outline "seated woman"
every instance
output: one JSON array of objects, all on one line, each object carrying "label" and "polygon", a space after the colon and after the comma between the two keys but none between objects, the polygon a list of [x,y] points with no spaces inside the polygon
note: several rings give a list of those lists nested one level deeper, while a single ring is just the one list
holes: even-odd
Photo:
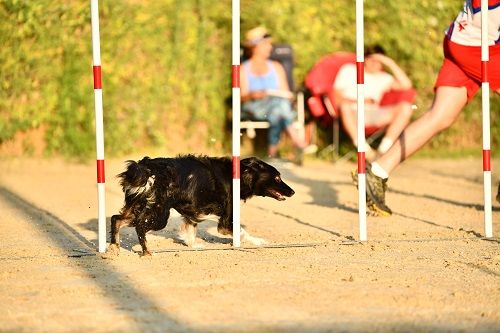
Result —
[{"label": "seated woman", "polygon": [[277,156],[279,140],[282,132],[286,131],[294,144],[302,153],[306,147],[305,143],[299,137],[292,125],[295,117],[291,104],[293,96],[288,85],[285,70],[281,64],[269,59],[272,51],[272,41],[266,29],[262,27],[257,27],[247,32],[244,44],[251,57],[243,62],[240,77],[242,108],[241,118],[247,120],[268,121],[270,125],[268,136],[268,156],[272,158]]}]

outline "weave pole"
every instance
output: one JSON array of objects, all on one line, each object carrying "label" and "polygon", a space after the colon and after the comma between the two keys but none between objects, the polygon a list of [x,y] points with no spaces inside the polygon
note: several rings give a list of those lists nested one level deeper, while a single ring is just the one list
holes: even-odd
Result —
[{"label": "weave pole", "polygon": [[233,214],[233,247],[240,247],[240,115],[241,111],[240,76],[240,0],[232,0],[232,111],[232,161],[233,191],[233,200],[232,204]]},{"label": "weave pole", "polygon": [[365,112],[364,103],[364,21],[363,0],[356,0],[356,56],[357,78],[357,127],[358,157],[358,191],[359,225],[359,241],[367,241],[366,205],[366,176],[365,147],[365,121],[364,116]]},{"label": "weave pole", "polygon": [[95,103],[95,117],[96,139],[97,175],[98,209],[98,251],[103,254],[106,250],[106,226],[105,203],[105,190],[104,145],[103,122],[102,82],[101,75],[100,41],[99,30],[99,17],[98,0],[91,0],[91,14],[92,36],[93,64],[94,91]]},{"label": "weave pole", "polygon": [[482,121],[483,143],[483,163],[484,185],[484,219],[485,237],[493,237],[492,222],[492,201],[491,197],[492,193],[491,178],[491,161],[490,138],[490,94],[488,76],[489,52],[488,29],[488,0],[481,0],[481,48],[482,80],[482,84],[481,88],[482,92]]}]

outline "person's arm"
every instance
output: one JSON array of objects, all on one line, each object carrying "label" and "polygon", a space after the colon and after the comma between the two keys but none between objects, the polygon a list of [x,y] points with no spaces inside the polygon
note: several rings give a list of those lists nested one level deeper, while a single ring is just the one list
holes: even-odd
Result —
[{"label": "person's arm", "polygon": [[241,66],[240,75],[240,86],[241,102],[243,103],[248,101],[261,99],[267,96],[267,94],[263,91],[261,91],[249,92],[249,89],[247,76],[245,72]]},{"label": "person's arm", "polygon": [[278,76],[278,80],[279,90],[288,91],[290,91],[290,88],[288,84],[287,77],[284,67],[278,62],[277,61],[273,61],[273,65],[276,71]]},{"label": "person's arm", "polygon": [[333,107],[337,107],[341,104],[347,101],[352,102],[356,100],[356,96],[347,96],[347,92],[351,92],[350,95],[352,95],[352,91],[356,89],[356,69],[354,65],[350,64],[344,64],[337,73],[332,87],[334,100],[336,105]]},{"label": "person's arm", "polygon": [[380,54],[374,54],[370,56],[379,61],[391,72],[394,78],[394,81],[391,88],[397,90],[406,90],[412,88],[412,82],[404,71],[397,64],[394,60],[384,55]]}]

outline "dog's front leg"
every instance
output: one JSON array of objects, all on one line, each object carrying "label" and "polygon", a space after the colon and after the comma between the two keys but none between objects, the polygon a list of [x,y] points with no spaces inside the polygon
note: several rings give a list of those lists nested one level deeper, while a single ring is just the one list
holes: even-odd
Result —
[{"label": "dog's front leg", "polygon": [[233,232],[233,216],[232,207],[231,205],[227,205],[224,210],[224,213],[220,216],[218,226],[217,224],[217,229],[220,234],[225,235],[231,235]]},{"label": "dog's front leg", "polygon": [[[231,235],[233,232],[233,221],[232,206],[227,206],[226,209],[226,214],[220,217],[219,223],[217,227],[219,233],[223,235]],[[240,232],[241,241],[245,242],[249,242],[256,246],[260,246],[266,244],[267,242],[265,239],[251,236],[242,226]]]},{"label": "dog's front leg", "polygon": [[265,244],[267,244],[267,242],[265,239],[257,237],[251,236],[242,226],[240,230],[241,240],[243,242],[247,241],[249,242],[256,246],[261,246]]},{"label": "dog's front leg", "polygon": [[232,222],[228,223],[224,223],[221,218],[221,220],[217,226],[217,229],[220,234],[225,235],[231,235],[233,232],[233,227]]}]

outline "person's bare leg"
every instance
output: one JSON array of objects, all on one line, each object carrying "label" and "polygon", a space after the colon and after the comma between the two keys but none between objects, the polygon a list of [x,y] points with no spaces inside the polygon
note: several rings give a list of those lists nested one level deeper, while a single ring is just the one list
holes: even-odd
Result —
[{"label": "person's bare leg", "polygon": [[411,104],[406,102],[397,104],[392,111],[393,113],[393,117],[388,126],[385,133],[384,137],[389,139],[393,142],[395,142],[406,127],[409,123],[411,119],[412,113]]},{"label": "person's bare leg", "polygon": [[409,125],[402,133],[387,153],[381,155],[376,161],[388,174],[394,169],[403,161],[415,152],[431,139],[434,135],[447,128],[454,123],[460,112],[467,102],[467,91],[465,87],[438,87],[436,93],[431,109]]},{"label": "person's bare leg", "polygon": [[278,145],[270,145],[272,144],[268,145],[268,157],[269,157],[273,158],[277,156],[278,149]]},{"label": "person's bare leg", "polygon": [[384,108],[383,113],[384,117],[380,117],[383,123],[377,124],[375,125],[380,128],[385,128],[385,132],[383,137],[377,149],[379,154],[383,154],[387,152],[391,147],[409,123],[412,115],[412,111],[411,104],[407,102],[401,102],[389,108]]},{"label": "person's bare leg", "polygon": [[[344,130],[347,133],[355,147],[358,147],[357,136],[357,115],[356,106],[351,103],[342,103],[340,109],[340,113]],[[376,151],[365,141],[365,147],[364,147],[366,159],[369,161],[373,161],[376,157]]]},{"label": "person's bare leg", "polygon": [[305,142],[301,139],[293,125],[289,125],[285,130],[287,134],[288,134],[294,145],[298,148],[304,148],[307,146]]},{"label": "person's bare leg", "polygon": [[357,146],[357,114],[353,108],[351,103],[341,103],[339,110],[342,122],[343,127],[345,131],[348,135],[355,146]]}]

